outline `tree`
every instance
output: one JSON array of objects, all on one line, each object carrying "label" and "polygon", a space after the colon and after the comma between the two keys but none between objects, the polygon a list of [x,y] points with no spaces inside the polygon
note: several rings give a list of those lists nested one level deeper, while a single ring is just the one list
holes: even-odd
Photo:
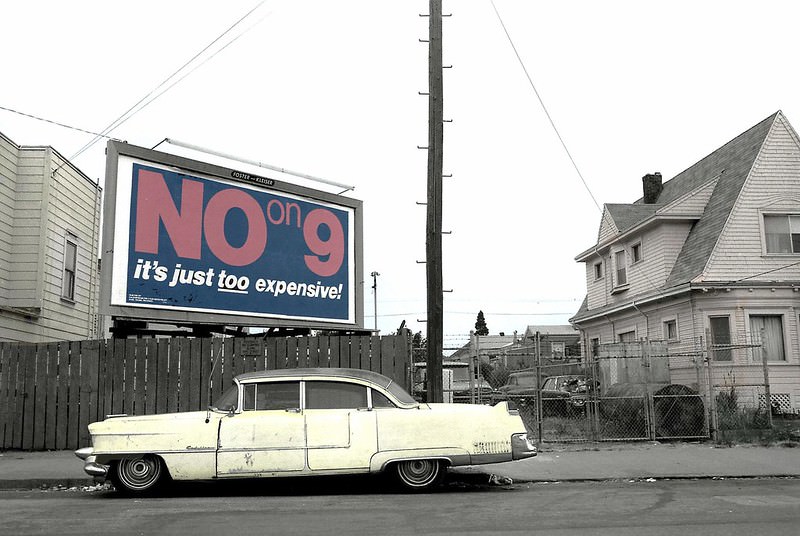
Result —
[{"label": "tree", "polygon": [[480,336],[484,336],[489,334],[489,330],[487,326],[485,321],[484,314],[482,310],[478,312],[477,319],[475,325],[475,334]]},{"label": "tree", "polygon": [[412,348],[413,358],[415,362],[420,361],[424,361],[426,356],[427,348],[427,339],[423,337],[421,332],[418,332],[413,335],[412,342]]}]

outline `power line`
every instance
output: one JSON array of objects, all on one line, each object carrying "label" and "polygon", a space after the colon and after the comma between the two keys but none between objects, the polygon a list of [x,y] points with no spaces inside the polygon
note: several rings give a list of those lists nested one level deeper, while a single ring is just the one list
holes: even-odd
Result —
[{"label": "power line", "polygon": [[216,38],[170,75],[111,123],[72,156],[69,160],[73,160],[92,146],[103,137],[107,137],[109,133],[121,125],[156,99],[182,80],[197,68],[212,58],[252,28],[252,26],[217,51],[199,65],[193,69],[162,91],[154,96],[155,93],[221,39],[248,17],[262,5],[267,1],[261,0],[256,6],[251,9]]},{"label": "power line", "polygon": [[79,132],[90,134],[96,136],[108,138],[109,137],[102,134],[69,125],[53,120],[48,119],[2,106],[0,106],[0,110],[2,110],[25,117],[44,122]]},{"label": "power line", "polygon": [[492,6],[511,46],[543,110],[555,133],[590,197],[600,212],[603,211],[592,193],[588,185],[566,145],[539,93],[535,86],[531,77],[521,58],[500,14],[495,5],[494,0],[492,0]]}]

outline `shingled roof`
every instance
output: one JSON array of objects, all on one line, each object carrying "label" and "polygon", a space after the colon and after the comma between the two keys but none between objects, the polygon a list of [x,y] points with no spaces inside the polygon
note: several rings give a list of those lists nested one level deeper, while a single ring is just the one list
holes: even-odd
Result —
[{"label": "shingled roof", "polygon": [[720,177],[705,210],[702,218],[694,225],[685,242],[671,273],[666,282],[667,287],[689,281],[702,274],[725,223],[735,203],[773,124],[780,112],[776,112],[742,134],[735,138],[665,184],[658,201],[667,203],[696,188],[706,181],[716,176]]},{"label": "shingled roof", "polygon": [[702,216],[693,226],[665,284],[666,288],[691,281],[702,273],[745,181],[774,122],[782,112],[778,111],[760,122],[663,184],[663,188],[654,205],[644,203],[642,198],[629,205],[606,205],[620,232],[630,229],[653,215],[657,209],[696,189],[715,177],[719,179]]}]

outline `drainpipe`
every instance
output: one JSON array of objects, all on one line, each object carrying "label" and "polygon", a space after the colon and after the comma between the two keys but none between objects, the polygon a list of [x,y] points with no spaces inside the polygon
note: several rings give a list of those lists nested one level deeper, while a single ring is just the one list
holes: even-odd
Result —
[{"label": "drainpipe", "polygon": [[643,312],[637,305],[635,299],[632,303],[632,307],[643,316],[644,316],[646,323],[646,338],[649,339],[649,319],[648,315]]}]

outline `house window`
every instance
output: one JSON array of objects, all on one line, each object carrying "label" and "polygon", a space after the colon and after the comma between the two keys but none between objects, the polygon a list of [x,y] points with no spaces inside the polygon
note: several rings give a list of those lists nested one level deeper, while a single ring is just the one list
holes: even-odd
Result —
[{"label": "house window", "polygon": [[62,297],[71,300],[75,300],[75,286],[76,274],[77,252],[77,240],[75,236],[68,234],[65,240],[63,276],[62,281]]},{"label": "house window", "polygon": [[785,361],[784,340],[782,323],[783,320],[781,315],[750,315],[750,323],[751,335],[755,343],[761,342],[762,348],[762,354],[766,353],[768,361]]},{"label": "house window", "polygon": [[592,357],[597,357],[599,353],[600,338],[592,338],[590,341],[590,345],[591,353]]},{"label": "house window", "polygon": [[676,319],[670,319],[663,322],[663,335],[665,340],[670,341],[674,341],[678,339],[677,327],[677,323]]},{"label": "house window", "polygon": [[627,275],[625,261],[625,251],[623,250],[615,253],[615,257],[616,273],[617,278],[616,282],[617,286],[621,286],[627,284]]},{"label": "house window", "polygon": [[766,252],[774,254],[800,254],[800,215],[764,215],[764,227],[766,243]]},{"label": "house window", "polygon": [[636,263],[642,260],[642,254],[641,243],[637,243],[631,247],[631,253],[632,263]]},{"label": "house window", "polygon": [[709,318],[709,322],[711,335],[712,353],[711,359],[714,361],[732,361],[731,343],[730,322],[729,316],[714,316]]},{"label": "house window", "polygon": [[621,342],[635,342],[636,340],[636,336],[635,329],[631,331],[623,332],[618,334],[618,341]]},{"label": "house window", "polygon": [[552,342],[551,347],[552,355],[553,359],[563,359],[565,355],[565,342]]},{"label": "house window", "polygon": [[595,280],[599,280],[603,277],[602,262],[599,262],[594,264],[594,276]]}]

